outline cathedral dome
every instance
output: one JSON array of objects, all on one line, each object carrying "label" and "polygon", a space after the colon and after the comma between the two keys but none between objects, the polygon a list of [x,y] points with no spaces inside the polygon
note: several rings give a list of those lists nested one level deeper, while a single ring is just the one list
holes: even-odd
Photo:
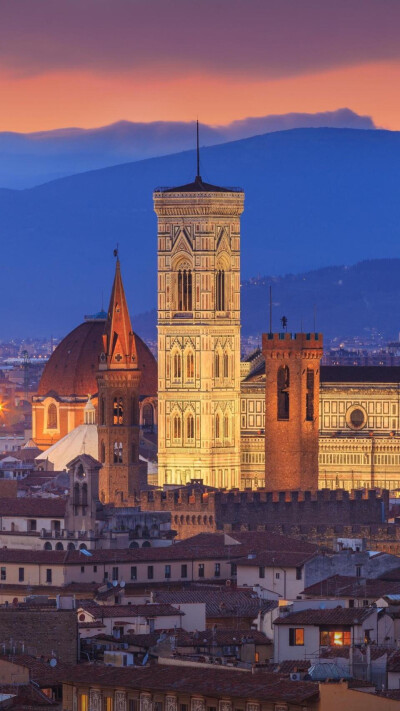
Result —
[{"label": "cathedral dome", "polygon": [[[62,340],[51,356],[44,369],[38,388],[38,396],[42,397],[52,393],[62,397],[78,396],[87,398],[88,394],[94,395],[98,390],[96,378],[98,370],[99,357],[103,349],[102,337],[105,325],[106,315],[101,312],[95,316],[89,317]],[[147,346],[139,336],[135,334],[136,345],[138,358],[138,365],[142,372],[139,390],[139,394],[144,396],[157,395],[157,364],[153,355]]]}]

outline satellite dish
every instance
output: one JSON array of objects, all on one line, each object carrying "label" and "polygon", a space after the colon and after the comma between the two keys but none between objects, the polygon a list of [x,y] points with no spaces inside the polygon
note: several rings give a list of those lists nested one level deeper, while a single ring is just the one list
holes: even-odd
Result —
[{"label": "satellite dish", "polygon": [[112,583],[113,587],[117,587],[118,583],[117,579],[116,581],[115,579]]},{"label": "satellite dish", "polygon": [[121,580],[120,585],[121,588],[124,588],[126,584],[124,580]]},{"label": "satellite dish", "polygon": [[57,666],[57,659],[53,657],[53,658],[50,659],[49,664],[52,668],[53,668]]}]

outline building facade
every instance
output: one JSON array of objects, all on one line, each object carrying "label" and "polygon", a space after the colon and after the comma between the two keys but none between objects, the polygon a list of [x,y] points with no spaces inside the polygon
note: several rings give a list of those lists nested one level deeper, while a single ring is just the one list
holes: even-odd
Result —
[{"label": "building facade", "polygon": [[198,175],[192,184],[170,189],[159,190],[154,193],[154,205],[158,220],[158,476],[159,484],[183,484],[199,478],[207,485],[230,488],[240,487],[240,216],[243,210],[244,194],[239,190],[222,188],[204,183]]},{"label": "building facade", "polygon": [[[343,488],[347,490],[378,487],[392,489],[400,488],[400,367],[360,366],[320,366],[319,412],[319,488]],[[268,431],[265,421],[265,362],[259,351],[242,364],[241,403],[241,436],[242,484],[244,488],[265,487],[265,468],[263,452]]]}]

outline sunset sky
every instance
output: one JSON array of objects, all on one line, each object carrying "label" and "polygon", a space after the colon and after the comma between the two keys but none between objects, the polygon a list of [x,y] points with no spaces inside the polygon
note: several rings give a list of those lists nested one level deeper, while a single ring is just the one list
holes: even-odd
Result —
[{"label": "sunset sky", "polygon": [[193,120],[197,115],[206,123],[218,124],[249,116],[295,112],[315,112],[347,107],[360,114],[370,115],[377,126],[400,131],[400,0],[0,0],[0,130],[29,132],[69,126],[95,127],[123,119],[135,121],[172,120]]}]

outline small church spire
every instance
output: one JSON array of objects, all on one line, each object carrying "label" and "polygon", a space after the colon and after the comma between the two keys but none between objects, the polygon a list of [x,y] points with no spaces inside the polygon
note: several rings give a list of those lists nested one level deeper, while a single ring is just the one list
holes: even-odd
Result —
[{"label": "small church spire", "polygon": [[112,290],[103,340],[103,346],[104,350],[100,360],[100,369],[109,368],[116,369],[137,368],[137,355],[135,337],[133,332],[122,280],[118,251],[118,247],[113,251],[116,258],[115,276]]}]

